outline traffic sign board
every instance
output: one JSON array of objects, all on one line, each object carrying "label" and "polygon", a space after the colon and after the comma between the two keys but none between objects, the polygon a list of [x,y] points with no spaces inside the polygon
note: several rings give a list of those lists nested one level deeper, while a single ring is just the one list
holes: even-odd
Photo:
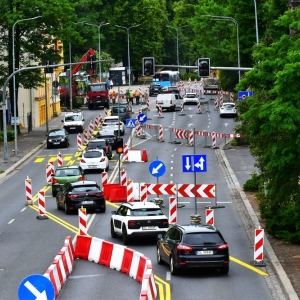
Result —
[{"label": "traffic sign board", "polygon": [[206,155],[202,154],[198,154],[196,155],[183,155],[182,158],[182,166],[183,172],[207,172],[207,168]]},{"label": "traffic sign board", "polygon": [[139,122],[141,123],[145,123],[147,120],[147,116],[145,114],[141,113],[137,116]]},{"label": "traffic sign board", "polygon": [[240,101],[244,99],[245,97],[249,97],[253,95],[253,92],[251,91],[239,91],[238,94],[238,101]]},{"label": "traffic sign board", "polygon": [[126,127],[129,128],[135,128],[136,126],[135,119],[126,119]]},{"label": "traffic sign board", "polygon": [[164,174],[166,170],[166,166],[165,165],[162,161],[158,160],[154,160],[156,161],[152,161],[149,166],[149,171],[152,176],[156,177],[160,177]]},{"label": "traffic sign board", "polygon": [[54,287],[51,281],[46,277],[42,275],[38,274],[34,274],[27,277],[22,281],[18,289],[18,294],[19,300],[54,300],[55,298]]}]

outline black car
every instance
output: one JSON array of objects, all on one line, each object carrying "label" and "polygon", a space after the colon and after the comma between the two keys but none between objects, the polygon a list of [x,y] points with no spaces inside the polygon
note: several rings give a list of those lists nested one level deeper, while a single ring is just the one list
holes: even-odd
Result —
[{"label": "black car", "polygon": [[99,209],[103,214],[106,210],[106,203],[104,198],[104,194],[99,185],[94,181],[80,181],[76,182],[66,182],[58,192],[56,196],[57,210],[64,209],[65,213],[68,214],[72,212],[77,212],[79,208],[83,207],[89,210],[94,210]]},{"label": "black car", "polygon": [[157,245],[157,261],[159,265],[165,262],[170,265],[170,271],[172,275],[178,273],[178,269],[199,268],[214,268],[219,269],[222,274],[227,274],[229,271],[229,249],[228,245],[219,231],[214,226],[197,224],[179,225],[177,224],[172,227],[163,235],[159,235]]},{"label": "black car", "polygon": [[114,150],[116,149],[116,145],[117,135],[115,135],[115,132],[111,130],[103,131],[105,130],[99,130],[96,136],[97,139],[107,139],[111,145],[113,151]]},{"label": "black car", "polygon": [[160,93],[171,93],[180,94],[180,92],[177,86],[167,86],[162,88]]},{"label": "black car", "polygon": [[129,112],[129,107],[126,105],[115,105],[117,106],[112,106],[110,110],[110,115],[113,116],[119,116],[120,120],[125,124],[126,124],[126,119],[129,119],[131,115],[130,110]]},{"label": "black car", "polygon": [[151,84],[149,88],[149,96],[151,96],[156,95],[160,93],[162,89],[162,86],[158,84]]},{"label": "black car", "polygon": [[86,150],[98,149],[102,149],[104,150],[106,154],[109,159],[110,160],[111,160],[113,155],[112,150],[112,146],[109,141],[108,139],[104,138],[100,139],[94,139],[90,140],[88,144],[87,145]]},{"label": "black car", "polygon": [[69,135],[67,131],[63,128],[60,128],[56,129],[51,129],[47,135],[47,147],[48,149],[52,147],[59,147],[63,146],[64,147],[68,147],[69,145]]}]

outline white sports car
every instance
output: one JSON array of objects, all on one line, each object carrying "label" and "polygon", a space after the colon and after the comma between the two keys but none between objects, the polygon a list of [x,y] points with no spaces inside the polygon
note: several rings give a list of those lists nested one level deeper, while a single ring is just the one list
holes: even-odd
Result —
[{"label": "white sports car", "polygon": [[220,105],[219,110],[221,119],[224,116],[231,116],[236,117],[237,115],[237,109],[235,103],[231,102],[226,102],[222,104],[224,105]]}]

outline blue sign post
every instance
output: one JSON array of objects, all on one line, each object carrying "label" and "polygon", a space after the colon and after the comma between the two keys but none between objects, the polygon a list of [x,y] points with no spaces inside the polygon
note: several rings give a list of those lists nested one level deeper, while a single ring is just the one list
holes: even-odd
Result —
[{"label": "blue sign post", "polygon": [[42,275],[36,274],[27,277],[22,281],[20,285],[18,290],[18,294],[19,300],[54,300],[55,296],[54,287],[52,283],[49,279]]},{"label": "blue sign post", "polygon": [[253,92],[251,91],[239,91],[238,94],[238,101],[242,101],[245,97],[249,97],[253,95]]},{"label": "blue sign post", "polygon": [[207,164],[206,155],[202,154],[198,154],[196,155],[183,155],[182,158],[182,168],[183,172],[207,172]]},{"label": "blue sign post", "polygon": [[149,171],[152,176],[156,177],[160,177],[164,174],[166,170],[166,166],[165,165],[162,161],[158,160],[154,160],[156,161],[152,161],[149,166]]},{"label": "blue sign post", "polygon": [[141,113],[137,116],[138,121],[143,124],[144,123],[147,121],[147,116],[145,114]]}]

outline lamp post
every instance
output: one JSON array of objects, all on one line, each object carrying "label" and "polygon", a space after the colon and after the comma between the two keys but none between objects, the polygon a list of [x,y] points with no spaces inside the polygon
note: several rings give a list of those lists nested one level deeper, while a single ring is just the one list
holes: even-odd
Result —
[{"label": "lamp post", "polygon": [[[240,55],[239,42],[239,38],[238,23],[235,18],[225,16],[221,16],[207,15],[202,15],[208,17],[209,17],[215,20],[225,20],[233,22],[235,24],[237,32],[237,43],[238,59],[238,66],[240,69]],[[239,77],[239,82],[241,77],[240,73],[240,70],[238,71]]]},{"label": "lamp post", "polygon": [[98,28],[98,44],[99,60],[100,60],[99,63],[100,80],[100,82],[102,81],[102,77],[101,62],[101,52],[100,35],[100,30],[102,26],[108,25],[111,23],[105,23],[101,22],[99,25],[93,24],[86,22],[83,23],[90,26],[93,26]]},{"label": "lamp post", "polygon": [[257,9],[256,0],[254,0],[255,15],[255,19],[256,33],[256,44],[259,44],[258,27],[258,22]]},{"label": "lamp post", "polygon": [[[13,84],[14,110],[14,155],[18,155],[17,140],[17,130],[16,117],[17,111],[16,106],[16,87],[15,76],[13,76]],[[15,38],[14,33],[15,29],[15,25],[19,23],[20,22],[32,20],[43,17],[41,16],[37,16],[35,17],[18,20],[13,24],[12,31],[12,58],[13,72],[15,72],[15,46],[14,42]]]},{"label": "lamp post", "polygon": [[133,28],[140,26],[142,24],[139,24],[134,26],[128,27],[127,27],[116,25],[114,26],[127,30],[127,34],[128,50],[128,61],[129,77],[129,86],[130,88],[131,74],[130,59],[130,51],[129,36],[129,31],[132,27]]},{"label": "lamp post", "polygon": [[171,28],[172,28],[176,30],[177,36],[177,59],[178,71],[179,73],[179,63],[180,65],[179,58],[179,41],[178,43],[179,39],[178,32],[180,28],[186,27],[190,25],[184,25],[179,27],[175,27],[168,25],[165,26]]}]

